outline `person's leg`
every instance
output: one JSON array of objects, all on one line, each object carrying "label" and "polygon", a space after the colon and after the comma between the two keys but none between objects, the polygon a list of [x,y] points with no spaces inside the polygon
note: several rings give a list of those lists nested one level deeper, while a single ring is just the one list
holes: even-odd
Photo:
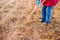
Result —
[{"label": "person's leg", "polygon": [[50,21],[51,17],[51,12],[53,7],[51,6],[50,6],[46,8],[46,18],[45,23],[47,23],[47,25]]},{"label": "person's leg", "polygon": [[46,17],[46,9],[47,7],[43,5],[42,8],[42,22],[44,22]]}]

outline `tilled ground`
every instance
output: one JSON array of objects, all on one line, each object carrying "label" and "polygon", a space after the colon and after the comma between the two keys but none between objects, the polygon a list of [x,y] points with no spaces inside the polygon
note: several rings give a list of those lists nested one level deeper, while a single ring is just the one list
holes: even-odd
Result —
[{"label": "tilled ground", "polygon": [[60,5],[59,4],[60,4],[60,0],[59,1],[59,2],[57,6],[53,8],[51,22],[49,25],[45,26],[42,24],[44,23],[38,22],[39,17],[40,19],[41,17],[41,6],[40,8],[35,11],[37,12],[33,12],[35,13],[31,16],[31,18],[28,22],[27,24],[26,22],[27,18],[30,18],[28,17],[27,17],[33,9],[35,4],[35,2],[34,4],[35,0],[0,0],[0,40],[60,40],[60,13],[59,15],[60,11],[59,13],[60,9]]}]

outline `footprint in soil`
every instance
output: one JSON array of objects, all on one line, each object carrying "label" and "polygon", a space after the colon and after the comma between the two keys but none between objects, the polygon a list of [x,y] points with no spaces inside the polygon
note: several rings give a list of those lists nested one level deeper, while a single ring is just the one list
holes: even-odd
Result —
[{"label": "footprint in soil", "polygon": [[2,8],[0,5],[0,10]]},{"label": "footprint in soil", "polygon": [[16,18],[9,19],[13,22],[16,22],[17,20],[17,18]]},{"label": "footprint in soil", "polygon": [[0,20],[1,22],[2,18],[0,15]]},{"label": "footprint in soil", "polygon": [[56,39],[59,40],[60,40],[60,38]]}]

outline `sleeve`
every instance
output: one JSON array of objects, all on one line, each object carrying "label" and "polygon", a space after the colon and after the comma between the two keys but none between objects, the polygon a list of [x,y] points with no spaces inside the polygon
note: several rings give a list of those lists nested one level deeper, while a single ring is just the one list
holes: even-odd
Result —
[{"label": "sleeve", "polygon": [[40,0],[36,0],[36,5],[39,5],[40,4]]}]

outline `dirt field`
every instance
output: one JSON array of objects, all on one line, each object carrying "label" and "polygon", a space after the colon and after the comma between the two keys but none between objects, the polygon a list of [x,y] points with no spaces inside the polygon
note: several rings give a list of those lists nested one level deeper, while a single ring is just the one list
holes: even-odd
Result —
[{"label": "dirt field", "polygon": [[26,22],[27,18],[30,18],[28,17],[27,17],[31,12],[33,9],[35,4],[35,0],[0,0],[0,40],[60,40],[60,0],[59,1],[59,3],[53,8],[51,22],[48,26],[44,26],[43,23],[39,22],[38,21],[39,18],[41,18],[41,7],[36,10],[36,12],[34,12],[34,13],[31,17],[31,18],[28,22],[27,24]]}]

